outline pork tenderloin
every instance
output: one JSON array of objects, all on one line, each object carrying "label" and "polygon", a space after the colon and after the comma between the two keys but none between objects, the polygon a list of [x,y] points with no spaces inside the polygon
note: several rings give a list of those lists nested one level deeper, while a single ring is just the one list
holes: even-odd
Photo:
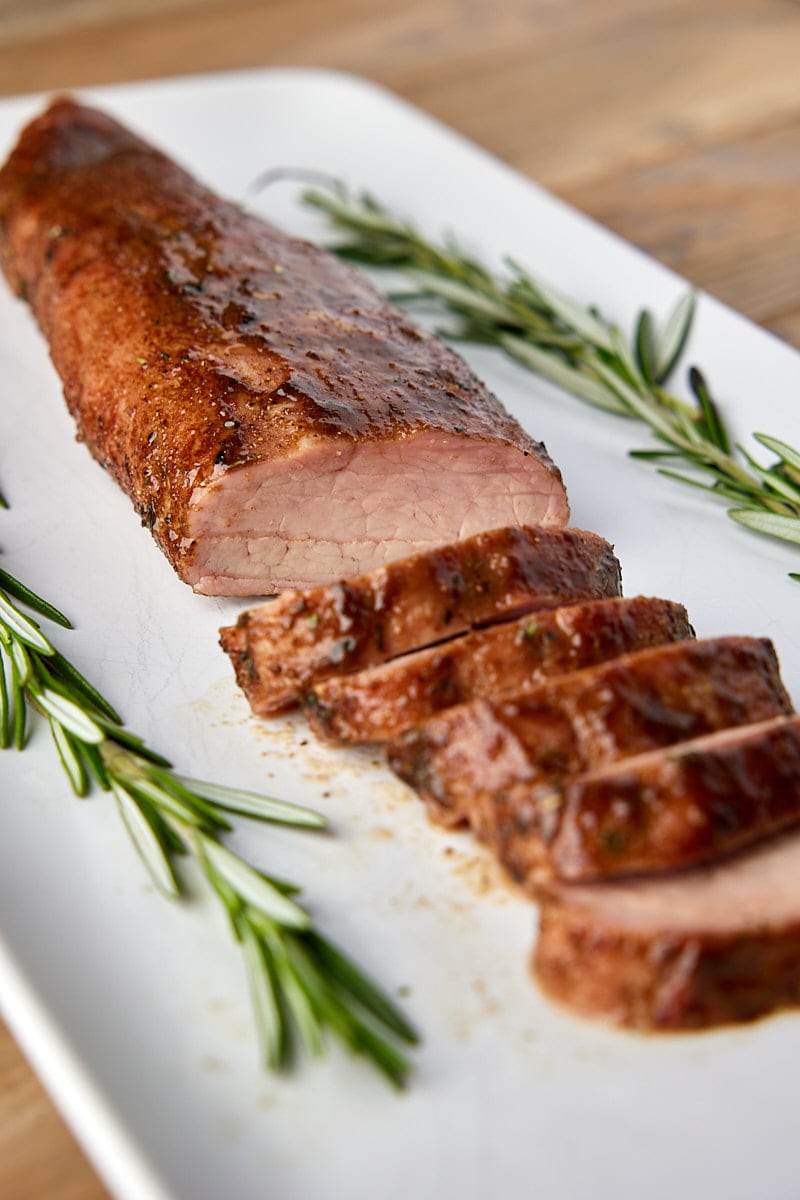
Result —
[{"label": "pork tenderloin", "polygon": [[534,974],[545,992],[576,1014],[639,1030],[689,1030],[747,1021],[800,1003],[800,833],[791,831],[717,864],[664,876],[557,886],[541,906],[539,932],[533,955]]},{"label": "pork tenderloin", "polygon": [[319,247],[291,238],[207,189],[164,155],[109,117],[65,98],[58,100],[26,127],[0,175],[0,263],[12,288],[29,302],[47,340],[81,439],[124,489],[180,577],[201,593],[262,596],[290,586],[328,583],[418,551],[506,524],[565,525],[569,511],[561,477],[542,446],[524,431],[456,354],[384,301],[365,277]]},{"label": "pork tenderloin", "polygon": [[[552,870],[550,850],[565,812],[561,788],[565,780],[627,757],[694,738],[708,732],[792,712],[791,701],[782,682],[774,649],[767,639],[731,637],[684,641],[645,649],[590,668],[549,679],[519,697],[504,701],[480,700],[448,709],[388,744],[388,763],[424,800],[433,819],[448,826],[470,822],[480,838],[492,846],[514,876],[529,885]],[[580,824],[580,804],[570,816]]]},{"label": "pork tenderloin", "polygon": [[592,601],[529,614],[510,622],[475,631],[447,642],[350,675],[335,677],[314,685],[304,701],[311,728],[324,740],[355,743],[386,741],[420,725],[438,711],[479,698],[500,699],[537,684],[545,678],[595,664],[637,648],[693,637],[685,607],[674,602],[641,596]]},{"label": "pork tenderloin", "polygon": [[337,674],[345,674],[457,635],[472,626],[513,618],[522,613],[586,599],[616,596],[621,591],[621,571],[611,546],[597,535],[578,530],[513,527],[490,531],[429,552],[422,553],[326,588],[287,591],[276,600],[242,613],[236,625],[221,629],[221,644],[232,660],[238,681],[256,714],[263,715],[297,704],[316,682]]}]

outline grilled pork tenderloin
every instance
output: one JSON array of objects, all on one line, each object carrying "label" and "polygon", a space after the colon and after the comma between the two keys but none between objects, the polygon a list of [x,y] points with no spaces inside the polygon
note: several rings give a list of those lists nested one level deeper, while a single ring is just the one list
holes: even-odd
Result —
[{"label": "grilled pork tenderloin", "polygon": [[[533,960],[535,975],[545,992],[580,1015],[638,1029],[685,1030],[751,1020],[781,1008],[800,1004],[800,832],[791,831],[707,866],[671,874],[583,884],[553,884],[543,905]],[[800,717],[791,717],[737,731],[742,741],[763,735],[776,789],[789,789],[797,802],[800,787]]]},{"label": "grilled pork tenderloin", "polygon": [[459,634],[474,625],[510,619],[531,610],[552,608],[572,601],[620,595],[622,573],[610,545],[597,535],[578,530],[513,527],[490,531],[432,551],[422,553],[328,587],[284,592],[278,599],[242,613],[236,625],[221,629],[221,643],[233,662],[238,681],[256,714],[266,715],[299,702],[314,683],[334,675],[351,672]]},{"label": "grilled pork tenderloin", "polygon": [[529,437],[454,353],[432,336],[416,328],[360,275],[327,251],[289,237],[208,190],[165,156],[107,116],[62,98],[26,128],[0,175],[0,263],[13,289],[28,300],[47,340],[81,439],[123,488],[178,574],[199,593],[264,596],[284,587],[327,583],[424,549],[507,524],[564,526],[569,515],[562,479],[542,445]]},{"label": "grilled pork tenderloin", "polygon": [[713,860],[800,821],[800,740],[795,725],[780,719],[722,731],[608,764],[593,772],[568,779],[560,790],[557,829],[548,845],[548,859],[553,873],[566,882],[581,882],[611,876],[673,870]]},{"label": "grilled pork tenderloin", "polygon": [[[448,709],[388,745],[387,758],[394,771],[421,795],[433,820],[450,826],[468,821],[516,878],[530,885],[553,870],[550,852],[565,811],[561,788],[567,778],[651,749],[682,742],[712,731],[792,712],[791,702],[782,683],[773,646],[765,639],[731,637],[683,641],[633,652],[606,663],[549,679],[510,701],[480,700]],[[568,810],[572,821],[584,820],[578,803]],[[594,828],[587,817],[587,839]]]},{"label": "grilled pork tenderloin", "polygon": [[311,728],[323,739],[345,742],[387,741],[425,721],[439,711],[476,698],[502,699],[547,678],[604,661],[631,650],[694,636],[684,606],[669,601],[648,597],[616,598],[576,604],[528,614],[511,622],[475,631],[453,640],[350,675],[335,677],[315,685],[304,701]]}]

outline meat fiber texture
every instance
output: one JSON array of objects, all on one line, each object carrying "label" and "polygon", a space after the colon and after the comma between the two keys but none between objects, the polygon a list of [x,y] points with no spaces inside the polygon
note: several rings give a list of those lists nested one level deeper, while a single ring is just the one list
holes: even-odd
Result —
[{"label": "meat fiber texture", "polygon": [[[800,1004],[800,833],[793,831],[764,841],[761,845],[703,868],[657,877],[559,886],[542,907],[539,934],[533,960],[536,977],[547,993],[579,1014],[631,1028],[681,1030],[752,1020],[774,1010]],[[741,740],[762,740],[763,751],[772,750],[774,782],[798,795],[800,718],[790,717],[740,731]]]},{"label": "meat fiber texture", "polygon": [[305,701],[309,722],[316,735],[327,740],[356,743],[386,741],[419,726],[438,711],[479,698],[501,699],[538,684],[545,678],[596,664],[631,650],[694,636],[685,608],[677,603],[649,597],[613,598],[530,613],[510,622],[478,630],[452,640],[349,675],[331,678],[314,686]]},{"label": "meat fiber texture", "polygon": [[221,644],[232,659],[239,683],[256,714],[264,715],[297,704],[317,681],[352,672],[452,637],[471,627],[509,619],[531,610],[553,608],[576,600],[619,596],[621,589],[621,569],[610,544],[595,534],[579,530],[510,527],[486,532],[445,547],[421,553],[329,587],[286,591],[278,599],[242,613],[236,625],[221,629]]},{"label": "meat fiber texture", "polygon": [[319,247],[291,238],[200,185],[175,163],[105,115],[61,98],[28,126],[0,175],[0,262],[12,288],[29,302],[47,340],[81,439],[121,485],[180,577],[202,594],[267,595],[286,587],[329,583],[421,550],[507,524],[564,526],[569,515],[561,476],[541,444],[530,438],[455,354],[384,301],[364,277]]}]

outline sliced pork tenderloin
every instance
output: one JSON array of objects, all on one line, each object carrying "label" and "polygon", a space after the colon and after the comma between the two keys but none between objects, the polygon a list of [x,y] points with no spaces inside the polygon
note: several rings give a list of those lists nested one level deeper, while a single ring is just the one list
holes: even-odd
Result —
[{"label": "sliced pork tenderloin", "polygon": [[548,866],[563,881],[586,881],[611,876],[672,870],[713,860],[800,821],[800,731],[796,722],[779,716],[773,720],[722,731],[668,748],[629,758],[567,781],[560,791],[557,830],[547,848]]},{"label": "sliced pork tenderloin", "polygon": [[350,675],[331,678],[314,686],[304,701],[312,729],[323,739],[344,742],[389,741],[411,727],[419,726],[438,711],[478,698],[500,699],[537,684],[545,678],[595,664],[634,649],[693,637],[685,607],[671,601],[641,597],[592,601],[529,614],[511,622],[475,631],[447,642]]},{"label": "sliced pork tenderloin", "polygon": [[774,648],[767,639],[729,637],[686,641],[644,649],[586,669],[546,680],[521,696],[505,701],[480,700],[448,709],[389,744],[386,755],[393,770],[419,793],[433,819],[448,826],[469,821],[480,838],[493,847],[515,877],[529,883],[551,870],[549,847],[557,834],[564,809],[560,788],[567,778],[655,748],[682,742],[712,731],[791,712],[791,702],[782,683]]},{"label": "sliced pork tenderloin", "polygon": [[561,477],[542,446],[522,430],[456,354],[384,301],[365,277],[319,247],[291,238],[204,187],[160,152],[99,112],[62,98],[26,128],[0,175],[0,262],[13,289],[29,301],[48,343],[81,439],[124,489],[180,577],[204,594],[266,595],[288,586],[323,584],[477,532],[509,524],[562,526],[569,514]]},{"label": "sliced pork tenderloin", "polygon": [[640,1030],[690,1030],[752,1020],[784,1007],[800,1005],[800,833],[793,831],[769,840],[745,852],[709,866],[663,876],[560,886],[542,905],[538,937],[533,956],[534,974],[545,992],[577,1014]]},{"label": "sliced pork tenderloin", "polygon": [[221,644],[232,659],[238,681],[256,714],[265,715],[297,703],[321,679],[358,670],[458,634],[472,626],[510,619],[528,611],[550,608],[577,600],[616,596],[621,591],[621,571],[610,544],[594,534],[574,529],[512,527],[491,531],[389,564],[366,575],[323,588],[287,591],[276,600],[242,613],[236,625],[221,630]]}]

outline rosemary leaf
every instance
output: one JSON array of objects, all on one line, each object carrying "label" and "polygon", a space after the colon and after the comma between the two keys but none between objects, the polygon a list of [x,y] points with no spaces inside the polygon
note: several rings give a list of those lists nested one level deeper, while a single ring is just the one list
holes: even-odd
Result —
[{"label": "rosemary leaf", "polygon": [[652,317],[647,310],[642,310],[638,317],[634,336],[636,357],[641,372],[648,386],[653,387],[656,383],[656,371],[654,357],[654,333]]},{"label": "rosemary leaf", "polygon": [[13,667],[12,663],[12,697],[13,725],[13,744],[18,751],[24,750],[27,739],[27,716],[26,695],[23,682]]},{"label": "rosemary leaf", "polygon": [[294,938],[282,939],[274,932],[262,942],[278,981],[282,998],[292,1018],[293,1023],[308,1054],[317,1057],[322,1054],[324,1047],[323,1027],[320,1019],[323,1014],[322,991],[318,980],[307,976],[304,980],[299,977],[296,965],[296,955],[290,953],[296,944]]},{"label": "rosemary leaf", "polygon": [[0,749],[7,749],[11,743],[12,737],[12,714],[5,669],[4,654],[0,650]]},{"label": "rosemary leaf", "polygon": [[274,972],[264,952],[260,939],[248,921],[241,921],[241,938],[253,1010],[255,1014],[257,1031],[263,1059],[270,1070],[278,1070],[285,1064],[289,1049],[287,1028],[279,998]]},{"label": "rosemary leaf", "polygon": [[498,337],[499,344],[518,361],[535,370],[553,383],[566,389],[598,408],[623,415],[627,415],[627,410],[614,392],[589,375],[573,367],[556,355],[540,349],[518,336],[508,334]]},{"label": "rosemary leaf", "polygon": [[38,706],[74,736],[85,743],[97,745],[103,741],[104,733],[90,716],[76,703],[49,688],[45,688],[41,690],[35,689],[33,695]]},{"label": "rosemary leaf", "polygon": [[748,528],[788,542],[800,544],[800,517],[775,514],[749,509],[731,509],[728,514],[734,521]]},{"label": "rosemary leaf", "polygon": [[21,613],[11,601],[0,590],[0,619],[10,633],[37,652],[44,655],[52,655],[53,647],[46,637],[42,634],[37,624],[30,618]]},{"label": "rosemary leaf", "polygon": [[281,925],[299,929],[310,929],[311,922],[307,913],[275,887],[262,875],[217,841],[201,834],[199,840],[203,855],[213,871],[223,878],[244,901]]},{"label": "rosemary leaf", "polygon": [[12,636],[9,647],[13,678],[20,688],[26,687],[31,679],[32,675],[31,660],[26,643]]},{"label": "rosemary leaf", "polygon": [[728,435],[718,409],[710,394],[707,384],[702,374],[696,366],[692,366],[689,371],[689,383],[692,390],[698,400],[703,418],[703,425],[709,439],[725,454],[730,454],[731,447]]},{"label": "rosemary leaf", "polygon": [[765,468],[760,465],[747,450],[740,446],[738,450],[746,461],[750,469],[765,485],[771,491],[784,499],[791,505],[796,507],[800,506],[800,485],[782,475],[774,468]]},{"label": "rosemary leaf", "polygon": [[316,829],[325,829],[328,820],[321,814],[309,808],[268,797],[247,790],[230,788],[184,777],[178,777],[183,784],[197,795],[212,801],[225,810],[255,817],[267,821]]},{"label": "rosemary leaf", "polygon": [[783,462],[796,470],[800,472],[800,452],[782,441],[762,433],[753,433],[754,439],[777,455]]},{"label": "rosemary leaf", "polygon": [[307,942],[312,945],[316,957],[325,968],[327,974],[354,997],[363,1007],[400,1038],[411,1043],[417,1042],[417,1035],[400,1011],[354,962],[321,935],[312,932],[307,935]]},{"label": "rosemary leaf", "polygon": [[133,775],[124,774],[122,780],[127,789],[137,797],[141,797],[153,804],[160,811],[164,811],[181,823],[195,829],[211,832],[217,828],[216,822],[205,813],[200,811],[176,796],[170,791],[137,774]]},{"label": "rosemary leaf", "polygon": [[117,802],[121,816],[131,839],[157,888],[168,897],[177,897],[180,893],[180,888],[168,857],[161,840],[154,830],[145,813],[130,791],[115,780],[111,781],[111,789]]},{"label": "rosemary leaf", "polygon": [[535,283],[536,290],[554,314],[570,328],[580,335],[585,341],[598,348],[613,352],[613,343],[608,327],[588,310],[575,302],[554,287],[536,278]]},{"label": "rosemary leaf", "polygon": [[71,622],[63,613],[1,568],[0,569],[0,588],[9,595],[20,601],[27,607],[41,616],[65,628],[71,628]]},{"label": "rosemary leaf", "polygon": [[187,786],[172,772],[154,764],[142,764],[141,772],[146,778],[149,786],[160,792],[166,792],[169,796],[182,803],[198,816],[205,819],[208,828],[220,831],[229,831],[232,827],[216,805]]},{"label": "rosemary leaf", "polygon": [[662,384],[670,377],[684,349],[693,321],[696,304],[696,293],[690,292],[681,297],[656,336],[654,351],[654,371],[657,384]]},{"label": "rosemary leaf", "polygon": [[62,765],[69,779],[75,795],[81,798],[87,794],[89,781],[85,763],[79,749],[66,727],[51,715],[49,721],[52,736]]}]

